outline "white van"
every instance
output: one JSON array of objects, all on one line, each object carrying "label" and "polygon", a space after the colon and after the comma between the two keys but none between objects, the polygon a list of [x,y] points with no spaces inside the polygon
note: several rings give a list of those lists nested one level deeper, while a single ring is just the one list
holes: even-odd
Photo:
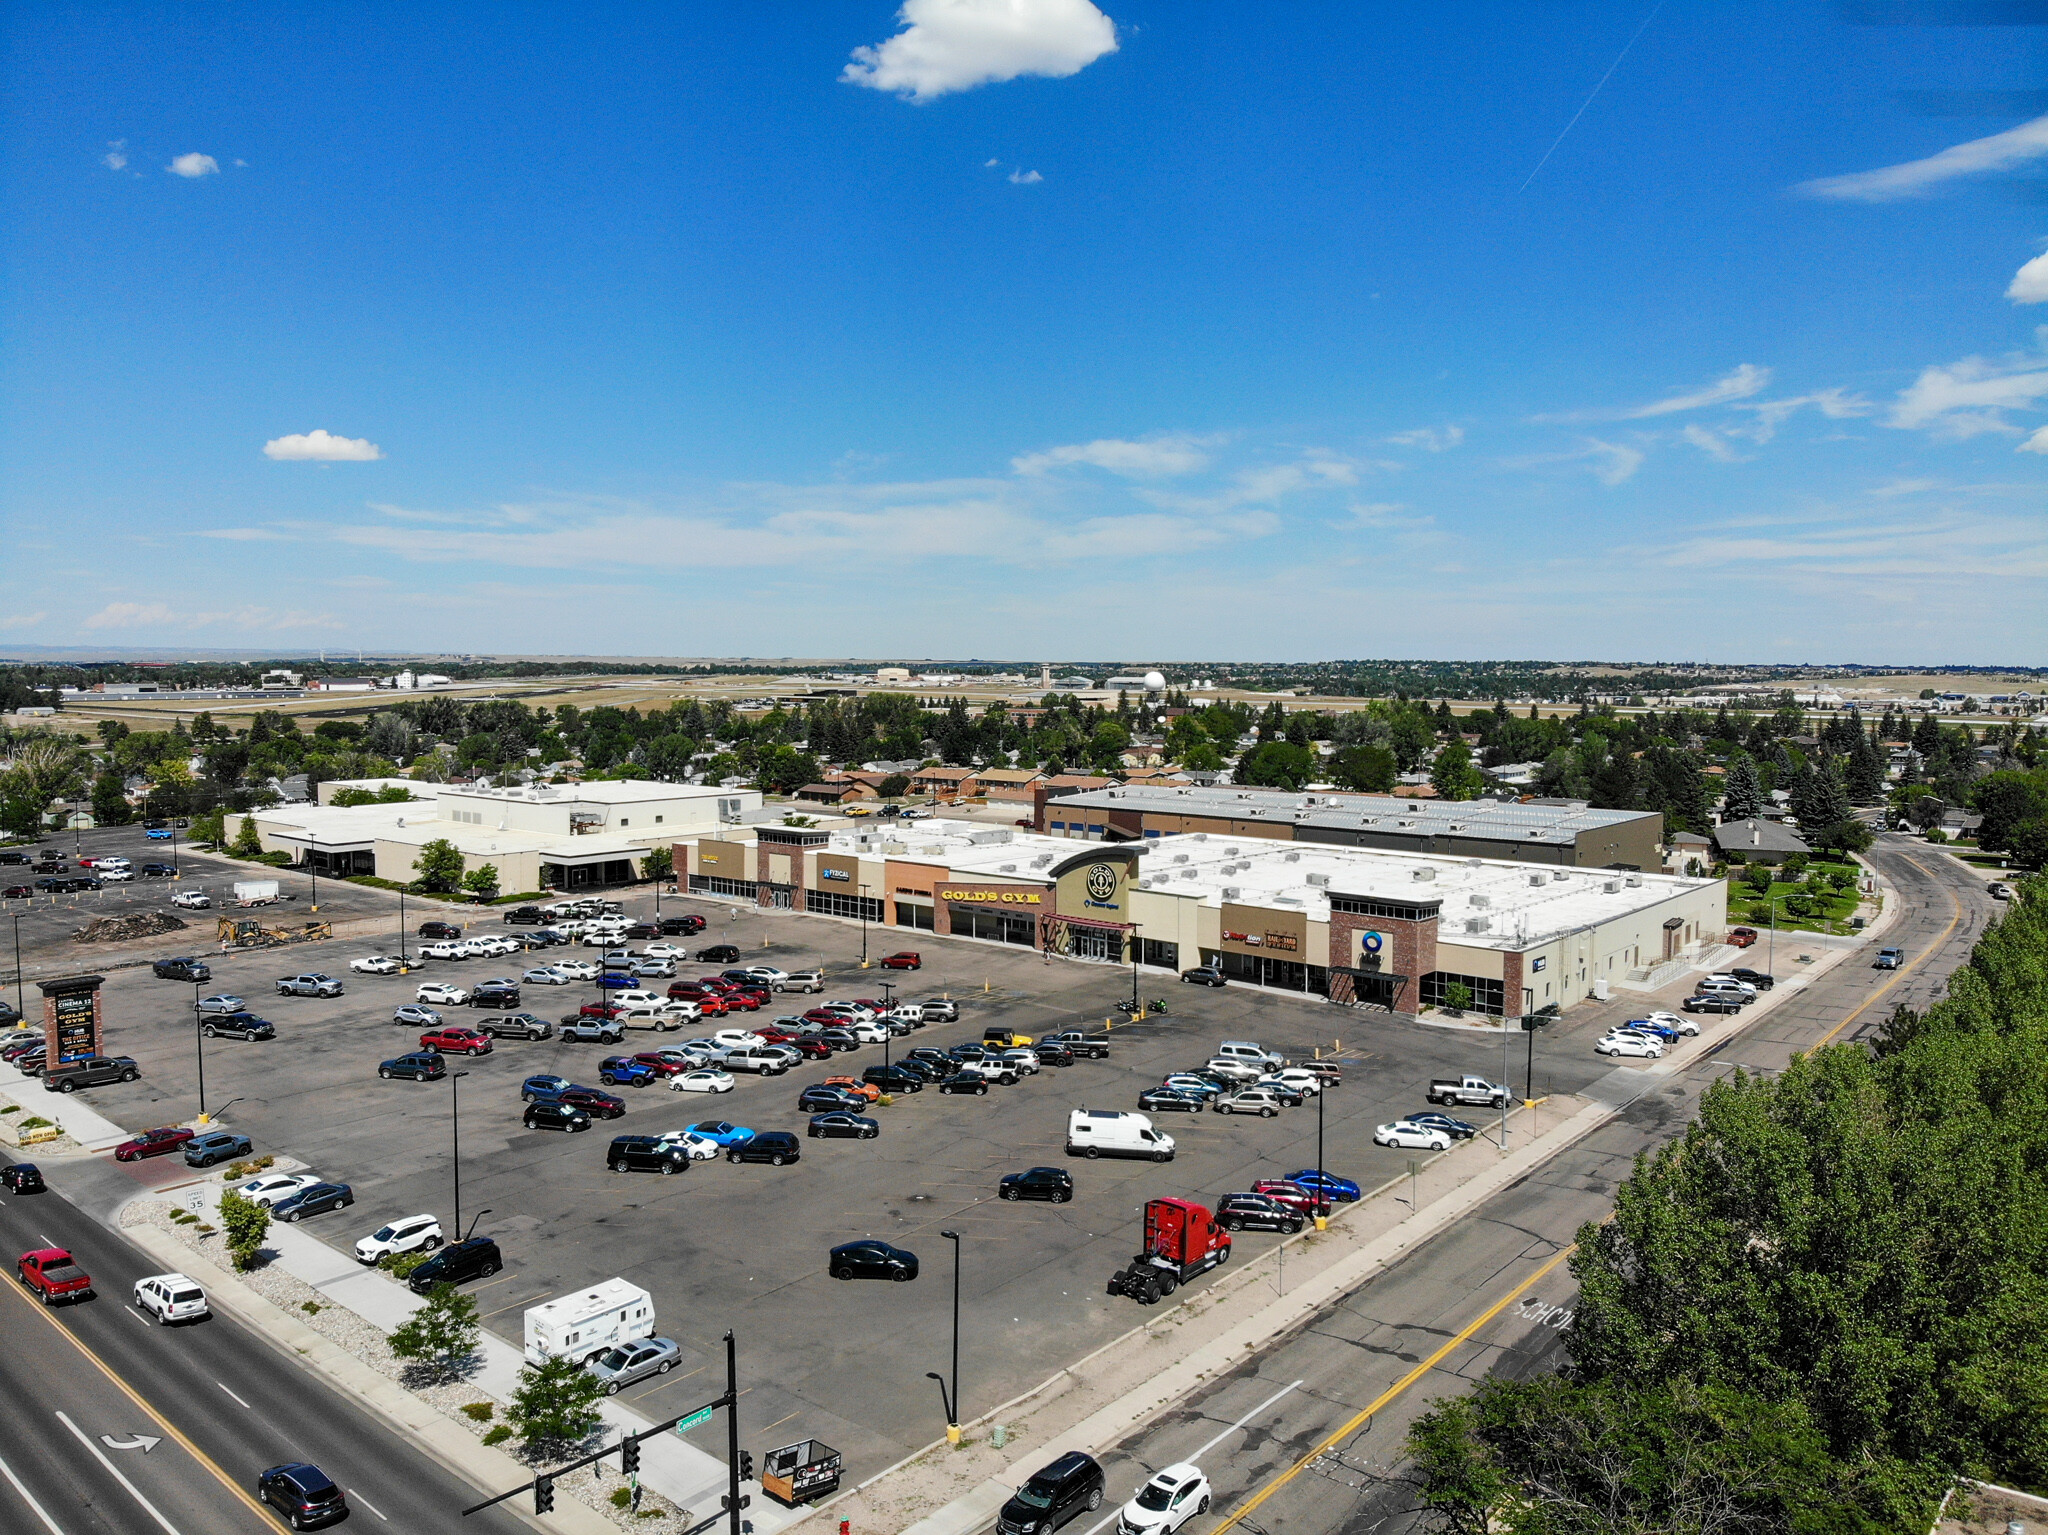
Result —
[{"label": "white van", "polygon": [[525,1310],[525,1360],[536,1366],[551,1357],[564,1357],[580,1362],[617,1345],[653,1335],[654,1309],[650,1292],[616,1277],[571,1296]]},{"label": "white van", "polygon": [[1261,1072],[1278,1069],[1287,1063],[1278,1053],[1267,1050],[1256,1042],[1237,1040],[1226,1040],[1219,1045],[1215,1054],[1217,1058],[1242,1061],[1246,1064],[1258,1067]]},{"label": "white van", "polygon": [[1133,1112],[1084,1109],[1071,1110],[1065,1148],[1067,1155],[1094,1158],[1105,1155],[1146,1159],[1164,1163],[1174,1157],[1175,1143],[1171,1137],[1154,1129],[1148,1115]]}]

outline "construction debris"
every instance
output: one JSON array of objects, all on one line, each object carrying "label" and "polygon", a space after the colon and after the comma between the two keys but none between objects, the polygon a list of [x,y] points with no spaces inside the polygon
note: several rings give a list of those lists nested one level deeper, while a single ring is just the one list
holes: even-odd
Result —
[{"label": "construction debris", "polygon": [[139,939],[182,930],[189,926],[185,921],[166,913],[146,913],[131,916],[99,918],[70,934],[73,941],[79,943],[101,943]]}]

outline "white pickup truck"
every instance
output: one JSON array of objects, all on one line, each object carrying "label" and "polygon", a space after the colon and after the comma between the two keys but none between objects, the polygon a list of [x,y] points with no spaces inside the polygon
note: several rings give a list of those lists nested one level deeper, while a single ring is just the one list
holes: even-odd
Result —
[{"label": "white pickup truck", "polygon": [[1431,1082],[1426,1096],[1430,1103],[1499,1108],[1506,1104],[1510,1096],[1509,1090],[1474,1074],[1466,1074],[1457,1079],[1436,1079]]}]

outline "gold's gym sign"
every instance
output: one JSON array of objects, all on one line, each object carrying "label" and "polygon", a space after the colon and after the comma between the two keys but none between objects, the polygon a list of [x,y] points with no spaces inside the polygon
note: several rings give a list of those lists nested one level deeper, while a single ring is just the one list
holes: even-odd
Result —
[{"label": "gold's gym sign", "polygon": [[941,889],[938,893],[940,899],[950,902],[1031,905],[1043,904],[1042,893],[980,889]]}]

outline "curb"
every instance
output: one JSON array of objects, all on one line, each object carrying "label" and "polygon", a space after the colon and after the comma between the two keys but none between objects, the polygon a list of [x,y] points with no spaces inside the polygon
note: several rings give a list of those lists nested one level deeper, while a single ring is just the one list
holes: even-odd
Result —
[{"label": "curb", "polygon": [[[199,1281],[211,1302],[293,1357],[295,1362],[315,1370],[449,1470],[485,1491],[498,1491],[530,1481],[532,1472],[512,1457],[487,1445],[445,1416],[249,1288],[233,1276],[151,1226],[114,1228],[158,1261]],[[555,1513],[537,1516],[512,1503],[501,1504],[530,1525],[555,1535],[618,1535],[618,1526],[572,1498],[558,1498]]]}]

